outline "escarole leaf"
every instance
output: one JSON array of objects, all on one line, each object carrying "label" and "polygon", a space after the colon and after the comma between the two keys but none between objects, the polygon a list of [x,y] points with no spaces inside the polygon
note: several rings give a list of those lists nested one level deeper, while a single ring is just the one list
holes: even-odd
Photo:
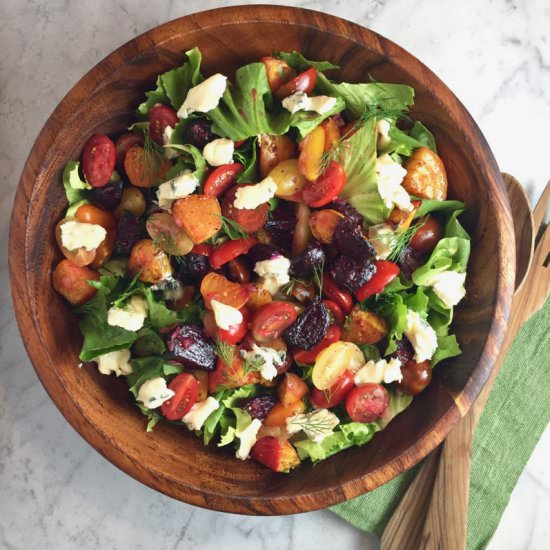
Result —
[{"label": "escarole leaf", "polygon": [[234,154],[235,160],[243,165],[244,169],[236,178],[236,183],[256,182],[258,178],[258,161],[257,157],[258,141],[257,137],[248,140],[242,146],[235,150]]},{"label": "escarole leaf", "polygon": [[339,66],[327,61],[314,61],[306,59],[303,54],[294,50],[291,52],[278,52],[275,56],[286,62],[290,66],[297,71],[300,72],[304,71],[313,66],[318,71],[323,72],[325,71],[339,68]]},{"label": "escarole leaf", "polygon": [[421,147],[427,147],[437,152],[434,138],[430,131],[425,126],[419,122],[415,122],[413,127],[407,132],[398,128],[395,120],[391,120],[388,133],[390,140],[389,144],[381,149],[382,153],[392,154],[394,153],[406,156],[411,156],[415,150]]},{"label": "escarole leaf", "polygon": [[161,356],[150,356],[131,360],[133,372],[127,376],[127,382],[129,386],[129,390],[133,395],[137,397],[140,387],[145,381],[160,377],[166,377],[171,375],[178,374],[184,370],[182,366],[167,363]]},{"label": "escarole leaf", "polygon": [[334,160],[341,163],[346,173],[346,183],[341,196],[356,208],[365,219],[367,224],[372,225],[384,222],[388,216],[389,212],[378,192],[376,169],[376,118],[370,118],[350,137],[344,140],[338,150],[334,155]]},{"label": "escarole leaf", "polygon": [[156,88],[145,93],[147,99],[138,106],[138,113],[142,115],[147,115],[150,109],[157,103],[170,104],[176,111],[181,106],[189,90],[193,87],[202,82],[203,78],[200,73],[201,57],[201,51],[196,47],[186,52],[188,59],[183,65],[159,75],[156,81]]},{"label": "escarole leaf", "polygon": [[92,189],[91,185],[80,178],[79,169],[80,163],[77,161],[69,161],[65,166],[63,172],[62,179],[66,196],[69,206],[66,216],[74,216],[78,208],[82,205],[88,203],[88,191]]}]

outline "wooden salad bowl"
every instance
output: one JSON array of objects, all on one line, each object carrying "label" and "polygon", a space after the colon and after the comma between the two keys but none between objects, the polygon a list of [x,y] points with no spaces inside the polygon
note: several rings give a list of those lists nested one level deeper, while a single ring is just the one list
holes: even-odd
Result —
[{"label": "wooden salad bowl", "polygon": [[[159,26],[123,45],[86,74],[61,101],[39,134],[24,168],[14,202],[9,245],[11,287],[16,315],[23,340],[36,372],[52,399],[72,426],[108,460],[146,485],[185,502],[212,509],[245,514],[289,514],[323,508],[372,490],[413,466],[437,446],[469,409],[488,377],[504,335],[514,283],[514,241],[509,205],[496,161],[475,122],[451,91],[420,61],[390,41],[365,28],[333,16],[297,8],[258,5],[218,9],[187,16]],[[183,53],[196,45],[203,51],[203,73],[221,72],[230,75],[235,68],[278,50],[299,50],[308,58],[332,61],[342,67],[332,78],[348,81],[367,81],[371,74],[376,80],[410,84],[418,92],[412,115],[425,123],[434,133],[449,175],[450,195],[469,205],[462,221],[473,237],[466,298],[456,310],[454,328],[464,354],[439,366],[428,389],[365,447],[349,449],[313,467],[309,462],[287,475],[275,473],[253,461],[238,461],[228,450],[203,446],[200,440],[183,428],[162,423],[150,434],[145,432],[145,419],[133,404],[124,381],[100,375],[94,368],[78,369],[81,338],[72,309],[52,288],[51,273],[60,258],[53,229],[67,207],[60,175],[67,160],[79,158],[84,142],[94,132],[117,134],[129,124],[145,90],[152,89],[157,74],[182,63]]]}]

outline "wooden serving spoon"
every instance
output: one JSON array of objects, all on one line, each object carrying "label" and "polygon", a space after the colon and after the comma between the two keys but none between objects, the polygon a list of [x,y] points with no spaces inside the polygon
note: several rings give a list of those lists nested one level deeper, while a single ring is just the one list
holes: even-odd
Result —
[{"label": "wooden serving spoon", "polygon": [[532,215],[523,187],[511,176],[503,174],[510,200],[515,229],[516,247],[516,288],[506,337],[490,377],[477,400],[458,426],[451,432],[443,444],[427,458],[390,519],[383,534],[381,542],[383,550],[430,548],[459,550],[466,547],[468,502],[472,443],[474,431],[493,384],[515,335],[525,320],[542,306],[550,288],[550,278],[544,264],[550,243],[550,231],[546,232],[535,253],[533,269],[526,278],[532,263],[536,228],[540,227],[550,196],[550,181]]}]

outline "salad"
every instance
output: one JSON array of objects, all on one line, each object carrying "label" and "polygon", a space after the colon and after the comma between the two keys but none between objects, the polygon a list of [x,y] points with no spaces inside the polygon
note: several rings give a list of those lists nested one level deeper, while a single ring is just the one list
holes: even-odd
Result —
[{"label": "salad", "polygon": [[147,418],[147,432],[162,420],[192,431],[206,443],[234,447],[237,459],[253,458],[276,472],[288,472],[307,458],[317,462],[352,446],[366,444],[429,385],[435,365],[462,352],[451,328],[454,306],[464,297],[470,238],[458,220],[466,205],[447,198],[447,174],[430,130],[409,115],[415,90],[404,84],[336,82],[324,74],[338,68],[327,61],[310,61],[298,52],[280,52],[239,68],[231,80],[224,74],[203,74],[199,48],[193,48],[181,66],[160,75],[137,109],[135,123],[119,136],[92,134],[85,143],[80,160],[68,161],[62,175],[69,208],[56,227],[56,240],[64,257],[53,270],[53,286],[76,310],[83,339],[79,365],[98,369],[102,375],[124,376],[136,405]]}]

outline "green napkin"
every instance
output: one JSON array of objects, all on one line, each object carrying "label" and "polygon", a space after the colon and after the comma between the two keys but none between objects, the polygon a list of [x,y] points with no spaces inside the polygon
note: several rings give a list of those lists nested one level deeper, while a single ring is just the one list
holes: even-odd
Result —
[{"label": "green napkin", "polygon": [[[548,333],[550,326],[550,298],[540,311],[531,317],[520,330],[511,347],[496,381],[474,435],[469,502],[468,530],[467,549],[481,549],[487,546],[497,527],[513,489],[531,454],[550,419],[550,340]],[[399,501],[418,470],[418,466],[375,490],[330,509],[358,528],[380,536]]]}]

